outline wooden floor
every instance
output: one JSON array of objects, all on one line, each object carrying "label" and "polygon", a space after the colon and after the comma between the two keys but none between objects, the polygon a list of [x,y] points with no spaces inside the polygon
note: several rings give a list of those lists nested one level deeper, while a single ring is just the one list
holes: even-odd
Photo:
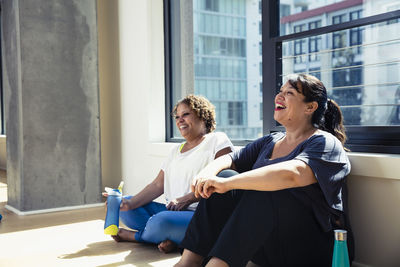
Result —
[{"label": "wooden floor", "polygon": [[105,207],[101,207],[33,215],[19,216],[4,208],[7,200],[7,192],[6,175],[5,171],[0,171],[0,213],[3,217],[0,223],[0,266],[78,266],[82,267],[91,266],[141,266],[145,267],[160,266],[171,266],[179,260],[179,253],[167,254],[160,253],[155,246],[135,243],[117,243],[103,233]]}]

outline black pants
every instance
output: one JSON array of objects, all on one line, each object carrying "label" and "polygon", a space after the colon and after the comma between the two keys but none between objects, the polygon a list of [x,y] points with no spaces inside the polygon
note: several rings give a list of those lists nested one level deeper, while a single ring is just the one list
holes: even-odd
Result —
[{"label": "black pants", "polygon": [[[232,266],[246,266],[247,262],[251,260],[261,266],[331,266],[334,241],[333,236],[333,231],[323,232],[314,217],[312,210],[301,203],[287,190],[276,191],[272,192],[235,190],[222,194],[213,193],[210,198],[201,200],[180,246],[207,258],[214,257],[220,258]],[[229,175],[236,173],[231,171]]]}]

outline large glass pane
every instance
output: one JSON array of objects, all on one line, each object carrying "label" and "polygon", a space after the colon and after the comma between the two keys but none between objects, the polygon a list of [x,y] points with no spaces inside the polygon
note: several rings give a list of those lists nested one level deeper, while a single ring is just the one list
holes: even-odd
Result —
[{"label": "large glass pane", "polygon": [[[260,0],[193,0],[193,27],[194,87],[193,91],[177,86],[172,91],[172,96],[175,102],[186,94],[193,92],[205,96],[216,106],[217,122],[217,131],[223,131],[232,139],[254,139],[262,135],[262,119],[260,115],[262,104],[262,95],[258,86],[262,81],[262,75],[259,71],[262,55],[259,48],[262,38],[258,27],[261,23]],[[173,56],[172,60],[179,63],[179,58]],[[179,138],[179,133],[174,129],[174,136]]]},{"label": "large glass pane", "polygon": [[[322,22],[317,27],[321,27],[366,17],[380,14],[400,9],[400,0],[280,0],[280,35],[282,36],[296,32],[295,27],[300,23],[307,23],[311,20],[319,20]],[[312,29],[312,27],[304,27],[299,31],[304,31]]]},{"label": "large glass pane", "polygon": [[[283,76],[292,73],[308,73],[320,78],[327,88],[329,97],[333,99],[341,106],[344,116],[346,125],[383,126],[400,125],[400,20],[374,24],[366,26],[302,39],[309,45],[300,54],[295,51],[298,40],[283,43],[284,55],[282,59],[283,71]],[[316,39],[320,40],[319,44],[312,44]]]}]

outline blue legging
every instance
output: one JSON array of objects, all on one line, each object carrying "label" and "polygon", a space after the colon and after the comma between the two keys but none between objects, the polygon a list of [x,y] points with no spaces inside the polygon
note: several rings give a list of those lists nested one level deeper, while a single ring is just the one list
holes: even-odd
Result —
[{"label": "blue legging", "polygon": [[[120,218],[125,225],[137,231],[135,234],[135,239],[140,242],[145,242],[157,244],[168,239],[179,245],[185,234],[186,229],[194,213],[193,211],[171,211],[167,210],[165,204],[154,202],[149,203],[136,209],[125,211],[120,211]],[[133,196],[123,196],[127,199],[129,199]]]}]

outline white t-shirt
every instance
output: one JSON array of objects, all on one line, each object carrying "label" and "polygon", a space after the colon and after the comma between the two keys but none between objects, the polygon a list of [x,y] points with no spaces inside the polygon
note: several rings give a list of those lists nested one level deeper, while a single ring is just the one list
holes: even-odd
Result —
[{"label": "white t-shirt", "polygon": [[[233,152],[233,145],[225,133],[219,132],[213,132],[206,135],[202,142],[195,147],[183,153],[179,151],[182,144],[175,146],[171,151],[165,162],[163,163],[161,168],[164,172],[164,193],[167,204],[172,200],[183,196],[191,192],[190,187],[192,181],[196,174],[200,172],[206,165],[214,159],[217,152],[224,148],[230,147]],[[193,203],[187,208],[193,211],[196,207],[197,203]]]}]

